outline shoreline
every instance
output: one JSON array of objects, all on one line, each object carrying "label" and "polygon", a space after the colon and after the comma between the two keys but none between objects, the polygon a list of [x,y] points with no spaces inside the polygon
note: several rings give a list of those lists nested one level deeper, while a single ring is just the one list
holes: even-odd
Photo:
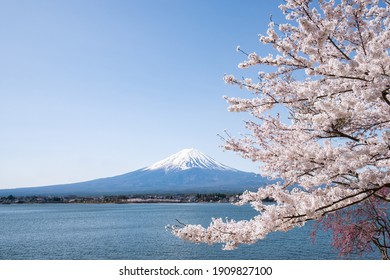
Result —
[{"label": "shoreline", "polygon": [[[143,204],[152,203],[233,203],[238,202],[241,194],[210,193],[211,194],[168,194],[160,195],[162,194],[142,195],[114,195],[92,196],[77,196],[73,195],[61,196],[26,196],[16,197],[11,195],[6,197],[0,197],[0,205],[23,204],[99,204],[134,204],[145,203]],[[267,202],[273,202],[270,198],[269,200],[264,200]]]},{"label": "shoreline", "polygon": [[18,197],[10,195],[6,197],[0,197],[0,205],[21,204],[45,204],[49,203],[54,204],[126,204],[149,203],[232,203],[238,200],[239,196],[238,194],[231,194],[213,193],[211,194],[166,194],[162,195],[158,194],[140,195],[114,195],[92,196],[78,196],[74,195],[60,196],[24,196]]}]

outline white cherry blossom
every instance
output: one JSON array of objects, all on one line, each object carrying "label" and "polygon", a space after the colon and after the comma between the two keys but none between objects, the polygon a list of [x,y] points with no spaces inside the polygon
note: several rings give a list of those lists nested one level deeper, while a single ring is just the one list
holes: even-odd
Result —
[{"label": "white cherry blossom", "polygon": [[[210,244],[223,243],[225,249],[233,249],[242,243],[251,244],[264,238],[272,231],[285,231],[350,207],[356,207],[370,200],[378,200],[383,210],[377,216],[384,217],[388,211],[390,184],[390,3],[386,0],[348,0],[336,1],[286,0],[280,7],[286,18],[286,22],[281,24],[271,22],[265,35],[260,37],[261,44],[271,44],[275,50],[275,54],[260,54],[253,52],[238,66],[243,70],[261,65],[271,66],[275,70],[268,72],[260,72],[256,79],[238,79],[231,75],[224,75],[225,83],[245,88],[255,95],[248,98],[225,97],[230,105],[229,110],[233,112],[248,112],[258,120],[245,123],[250,134],[241,139],[228,138],[224,148],[237,152],[243,157],[259,162],[262,174],[275,179],[281,179],[280,183],[270,185],[253,192],[244,192],[238,205],[249,203],[258,211],[258,215],[247,221],[213,219],[208,228],[198,225],[172,226],[173,233],[182,239]],[[381,229],[369,236],[386,259],[388,248],[389,224],[385,224],[385,230]],[[287,123],[273,113],[275,106],[282,106],[289,113],[290,119]],[[276,203],[263,205],[262,200],[272,198]]]}]

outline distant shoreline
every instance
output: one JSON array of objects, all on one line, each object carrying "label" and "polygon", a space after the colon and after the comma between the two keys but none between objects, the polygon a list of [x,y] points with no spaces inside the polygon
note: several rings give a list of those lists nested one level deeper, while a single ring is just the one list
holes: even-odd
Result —
[{"label": "distant shoreline", "polygon": [[[152,203],[234,203],[239,200],[240,194],[209,193],[211,194],[171,194],[133,195],[115,195],[93,196],[77,196],[73,195],[63,196],[21,196],[19,197],[10,195],[5,197],[0,197],[0,205],[19,204],[95,204],[129,204]],[[266,201],[272,201],[271,199]]]}]

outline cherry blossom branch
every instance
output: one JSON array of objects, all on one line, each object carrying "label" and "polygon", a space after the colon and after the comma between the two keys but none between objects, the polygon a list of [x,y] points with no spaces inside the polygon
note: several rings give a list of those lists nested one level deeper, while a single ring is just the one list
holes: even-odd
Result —
[{"label": "cherry blossom branch", "polygon": [[[261,188],[256,192],[245,192],[241,197],[239,204],[250,203],[260,214],[247,221],[238,221],[214,219],[208,228],[197,225],[185,225],[172,231],[179,237],[193,242],[224,243],[226,249],[233,249],[242,243],[251,244],[262,239],[272,231],[287,231],[308,221],[332,217],[334,234],[353,233],[337,245],[343,253],[348,253],[354,248],[359,251],[367,250],[369,243],[376,246],[386,258],[389,236],[390,221],[382,219],[387,212],[390,198],[390,61],[389,20],[390,8],[389,1],[361,0],[335,1],[286,0],[280,6],[288,23],[276,25],[273,21],[268,25],[267,35],[259,37],[262,44],[270,44],[275,50],[275,54],[262,57],[254,52],[246,54],[246,60],[238,65],[241,70],[259,66],[272,66],[272,72],[258,72],[256,83],[245,77],[238,81],[233,75],[224,75],[225,83],[236,85],[255,94],[248,98],[225,97],[231,112],[248,112],[256,120],[246,121],[245,125],[249,132],[237,140],[230,136],[225,141],[225,149],[235,151],[243,157],[259,163],[262,174],[273,179],[281,179],[283,183],[272,184]],[[275,106],[289,112],[289,121],[274,115]],[[354,217],[343,220],[343,213],[358,213]],[[265,198],[273,198],[275,203],[267,205],[263,204]],[[372,201],[382,206],[376,209]],[[346,223],[345,229],[337,223]]]},{"label": "cherry blossom branch", "polygon": [[382,91],[382,97],[386,103],[390,106],[390,101],[387,97],[387,95],[388,95],[390,94],[389,91],[390,89],[389,88],[387,89]]},{"label": "cherry blossom branch", "polygon": [[361,30],[359,20],[356,13],[354,13],[355,21],[357,28],[357,32],[358,30],[359,37],[363,51],[366,56],[367,56],[366,48],[364,43]]},{"label": "cherry blossom branch", "polygon": [[[322,212],[321,216],[343,209],[362,202],[372,196],[376,191],[370,190],[365,190],[354,194],[350,195],[338,200],[333,202],[334,203],[329,204],[314,210],[314,212]],[[357,196],[365,193],[369,193],[364,197],[346,205],[327,210],[327,208],[330,208],[344,201]],[[289,220],[307,217],[307,214],[302,214],[300,215],[289,216],[285,217],[285,218]]]}]

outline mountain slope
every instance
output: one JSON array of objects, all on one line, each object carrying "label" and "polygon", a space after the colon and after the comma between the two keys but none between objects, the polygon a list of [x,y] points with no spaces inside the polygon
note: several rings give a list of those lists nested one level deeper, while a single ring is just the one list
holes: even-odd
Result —
[{"label": "mountain slope", "polygon": [[227,166],[220,163],[208,156],[194,149],[185,149],[167,158],[149,166],[132,172],[117,176],[89,181],[70,184],[18,189],[0,190],[0,196],[13,194],[17,196],[40,195],[87,195],[130,194],[191,193],[234,192],[241,192],[247,189],[255,189],[265,184],[266,180],[260,176],[254,173],[244,172]]}]

